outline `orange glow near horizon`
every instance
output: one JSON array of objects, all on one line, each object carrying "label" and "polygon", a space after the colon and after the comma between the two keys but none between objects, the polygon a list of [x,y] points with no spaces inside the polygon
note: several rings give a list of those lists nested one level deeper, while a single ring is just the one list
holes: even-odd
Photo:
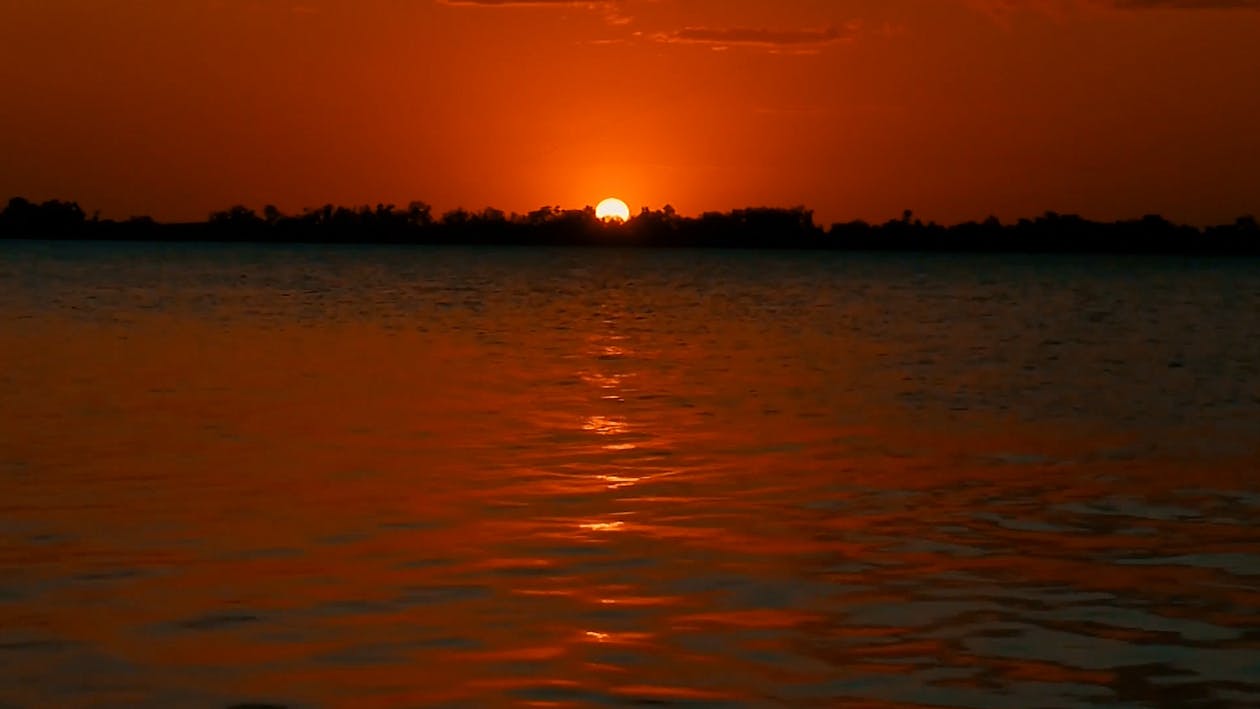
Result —
[{"label": "orange glow near horizon", "polygon": [[[808,206],[821,222],[894,218],[908,208],[926,220],[1011,219],[1051,210],[1105,219],[1159,212],[1175,220],[1209,224],[1260,210],[1260,84],[1260,13],[1253,3],[1170,9],[1169,3],[1072,0],[1015,4],[996,0],[804,0],[734,4],[721,0],[604,0],[586,3],[471,0],[261,2],[222,0],[193,3],[98,3],[85,0],[21,0],[0,5],[0,78],[9,94],[0,111],[0,198],[70,199],[109,218],[145,214],[164,220],[199,219],[234,204],[275,205],[290,214],[321,205],[429,202],[437,210],[492,207],[524,213],[546,204],[581,209],[592,186],[637,205],[672,206],[684,215],[749,206]],[[616,98],[603,89],[618,76]]]}]

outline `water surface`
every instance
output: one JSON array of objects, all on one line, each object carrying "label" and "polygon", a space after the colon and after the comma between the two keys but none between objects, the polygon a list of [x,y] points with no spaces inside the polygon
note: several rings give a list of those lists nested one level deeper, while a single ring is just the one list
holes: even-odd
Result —
[{"label": "water surface", "polygon": [[1260,270],[1255,262],[1085,258],[899,256],[700,251],[494,250],[30,243],[0,243],[0,706],[584,706],[595,705],[961,707],[1260,706]]}]

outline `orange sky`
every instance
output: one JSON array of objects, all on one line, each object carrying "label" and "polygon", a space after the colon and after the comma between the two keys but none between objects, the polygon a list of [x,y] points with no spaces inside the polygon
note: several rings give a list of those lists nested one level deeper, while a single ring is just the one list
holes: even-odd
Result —
[{"label": "orange sky", "polygon": [[884,221],[912,207],[922,218],[950,222],[995,214],[1006,219],[1054,210],[1107,219],[1153,212],[1201,224],[1260,212],[1260,0],[212,0],[0,0],[0,197],[70,198],[111,218],[149,213],[161,219],[199,219],[234,202],[294,211],[323,204],[429,201],[440,211],[459,206],[524,211],[549,203],[576,208],[615,194],[637,208],[671,203],[685,214],[752,205],[810,205],[822,222],[860,218]]}]

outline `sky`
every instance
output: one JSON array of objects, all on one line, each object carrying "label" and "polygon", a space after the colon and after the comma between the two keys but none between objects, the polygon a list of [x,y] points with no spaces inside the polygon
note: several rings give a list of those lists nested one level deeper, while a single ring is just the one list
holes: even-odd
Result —
[{"label": "sky", "polygon": [[684,215],[749,206],[808,206],[821,224],[854,219],[885,221],[910,208],[923,219],[950,223],[994,215],[1006,220],[1054,211],[1110,220],[1152,213],[1199,225],[1260,213],[1260,0],[0,0],[0,198],[72,199],[110,219],[145,214],[164,220],[195,220],[233,204],[296,211],[329,203],[348,205],[426,201],[439,212],[458,207],[524,212],[545,205],[580,207],[617,195],[634,210],[671,205]]}]

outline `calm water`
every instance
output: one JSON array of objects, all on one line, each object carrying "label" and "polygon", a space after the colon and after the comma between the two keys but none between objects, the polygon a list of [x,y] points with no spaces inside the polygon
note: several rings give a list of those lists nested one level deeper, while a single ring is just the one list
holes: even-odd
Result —
[{"label": "calm water", "polygon": [[0,706],[528,706],[609,705],[941,707],[1260,706],[1260,264],[1167,260],[660,252],[0,244]]}]

